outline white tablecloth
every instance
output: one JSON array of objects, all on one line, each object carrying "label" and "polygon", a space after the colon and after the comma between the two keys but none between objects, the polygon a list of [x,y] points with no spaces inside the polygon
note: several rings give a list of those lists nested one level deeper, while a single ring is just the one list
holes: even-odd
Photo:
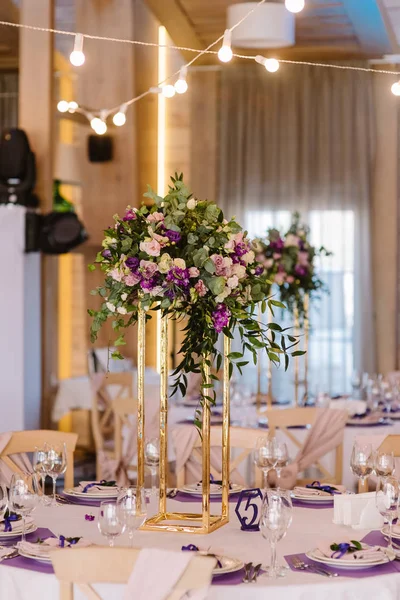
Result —
[{"label": "white tablecloth", "polygon": [[[278,600],[364,600],[369,597],[378,600],[394,600],[400,597],[400,574],[383,575],[366,578],[345,578],[329,579],[310,573],[289,571],[287,578],[274,580],[260,578],[256,584],[231,586],[212,586],[208,595],[209,600],[264,600],[269,597]],[[267,564],[269,560],[269,545],[258,532],[246,533],[241,531],[231,503],[231,520],[228,525],[207,536],[168,533],[136,532],[135,547],[155,547],[180,550],[182,545],[193,543],[203,548],[210,548],[247,562]],[[278,556],[281,563],[285,554],[301,553],[315,547],[318,542],[324,540],[338,542],[346,538],[361,539],[368,531],[354,531],[347,527],[334,525],[332,521],[333,509],[320,510],[295,508],[292,524],[285,539],[278,544]],[[59,591],[56,576],[10,567],[4,562],[0,567],[0,598],[15,600],[57,600]],[[79,506],[64,506],[53,509],[45,507],[37,510],[35,520],[39,526],[50,528],[54,533],[69,536],[84,536],[95,543],[104,545],[104,541],[97,529],[97,519],[92,522],[85,521],[84,514],[91,511],[97,518],[98,509]],[[105,600],[123,600],[123,586],[109,584],[94,586]],[[195,512],[199,510],[199,504],[183,503],[169,500],[168,510]],[[128,545],[127,535],[117,538],[116,545]],[[83,600],[83,596],[76,589],[75,600]],[[212,504],[213,510],[218,511],[218,504]]]}]

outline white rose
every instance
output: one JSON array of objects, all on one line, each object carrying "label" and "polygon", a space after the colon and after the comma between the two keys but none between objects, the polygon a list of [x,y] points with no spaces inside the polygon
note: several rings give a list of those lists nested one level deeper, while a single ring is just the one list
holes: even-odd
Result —
[{"label": "white rose", "polygon": [[125,301],[126,300],[128,296],[127,293],[123,293],[121,296],[122,301]]},{"label": "white rose", "polygon": [[171,257],[168,253],[166,253],[161,256],[160,262],[159,260],[158,265],[158,269],[160,273],[165,274],[169,271],[173,263],[173,261]]},{"label": "white rose", "polygon": [[247,264],[249,264],[253,263],[255,258],[255,254],[254,251],[251,250],[242,256],[242,260]]},{"label": "white rose", "polygon": [[237,276],[239,280],[244,278],[246,275],[246,269],[243,265],[237,264],[233,264],[231,270],[232,275],[236,275]]},{"label": "white rose", "polygon": [[115,305],[114,304],[110,302],[106,302],[106,306],[110,312],[114,313],[116,309]]},{"label": "white rose", "polygon": [[173,262],[175,266],[181,269],[186,269],[186,264],[184,259],[179,258],[175,258]]},{"label": "white rose", "polygon": [[226,286],[222,292],[217,296],[215,298],[216,302],[219,303],[223,302],[227,296],[229,296],[231,292],[231,290],[230,288]]},{"label": "white rose", "polygon": [[118,307],[117,310],[118,313],[123,315],[127,314],[127,312],[126,308],[121,306],[122,307]]},{"label": "white rose", "polygon": [[192,198],[188,201],[187,205],[187,209],[189,210],[193,210],[196,207],[197,203],[197,201],[193,198]]}]

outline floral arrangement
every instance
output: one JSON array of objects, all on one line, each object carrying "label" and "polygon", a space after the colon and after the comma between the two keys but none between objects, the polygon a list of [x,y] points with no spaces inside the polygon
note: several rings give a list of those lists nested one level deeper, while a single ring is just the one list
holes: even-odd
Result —
[{"label": "floral arrangement", "polygon": [[254,241],[256,253],[256,258],[264,267],[265,273],[269,280],[279,286],[280,299],[292,313],[296,306],[302,321],[305,315],[304,294],[309,294],[311,298],[317,292],[328,292],[327,288],[321,279],[316,275],[314,260],[316,256],[332,254],[323,247],[316,248],[311,245],[308,239],[310,230],[308,226],[300,222],[300,213],[294,212],[292,218],[292,222],[288,231],[283,236],[278,229],[269,229],[265,239],[258,239]]},{"label": "floral arrangement", "polygon": [[[202,373],[202,383],[207,389],[204,365],[215,366],[218,373],[222,363],[222,356],[216,347],[220,332],[233,339],[233,331],[237,326],[240,337],[242,351],[229,353],[231,376],[234,363],[240,371],[249,362],[242,359],[247,349],[256,363],[258,349],[265,349],[270,359],[277,364],[283,356],[287,368],[290,356],[303,352],[291,351],[298,341],[276,324],[259,325],[256,314],[256,305],[260,303],[264,312],[268,301],[272,311],[274,306],[285,308],[279,301],[268,298],[270,287],[263,265],[258,262],[251,242],[235,219],[226,220],[222,212],[213,201],[194,199],[184,183],[182,175],[176,175],[165,198],[160,197],[149,188],[145,196],[155,202],[150,208],[144,205],[139,209],[128,207],[123,217],[114,216],[115,225],[106,230],[102,247],[96,258],[105,274],[105,284],[92,292],[101,296],[103,300],[100,311],[88,310],[92,318],[91,337],[94,342],[101,326],[110,317],[113,321],[112,326],[119,336],[114,343],[117,347],[124,344],[123,329],[137,323],[139,306],[147,312],[153,308],[174,319],[187,319],[180,354],[181,360],[174,373],[173,394],[179,389],[184,396],[186,392],[188,372]],[[215,392],[209,383],[209,392],[201,397],[201,406],[215,402]],[[111,355],[115,358],[123,358],[118,349]],[[196,417],[196,424],[200,426],[200,407]],[[92,271],[96,265],[88,265]]]}]

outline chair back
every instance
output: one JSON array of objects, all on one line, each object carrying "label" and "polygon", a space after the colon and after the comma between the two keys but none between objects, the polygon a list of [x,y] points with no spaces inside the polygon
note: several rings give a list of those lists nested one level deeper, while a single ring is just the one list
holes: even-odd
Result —
[{"label": "chair back", "polygon": [[[312,407],[297,407],[295,408],[273,408],[266,411],[265,415],[267,416],[270,436],[274,438],[277,429],[300,451],[305,442],[304,434],[299,436],[299,432],[292,428],[308,426],[312,428],[316,421],[319,409]],[[314,465],[322,476],[317,476],[322,483],[322,481],[340,484],[342,480],[343,456],[343,444],[341,443],[334,449],[335,455],[334,465],[332,471],[328,469],[319,461],[315,462]],[[315,480],[316,476],[296,480],[298,485],[305,485]]]},{"label": "chair back", "polygon": [[74,483],[74,453],[78,438],[78,434],[49,430],[27,430],[21,431],[13,432],[10,440],[0,454],[0,460],[4,462],[12,471],[18,473],[21,469],[13,462],[12,455],[31,453],[35,452],[35,447],[41,447],[46,443],[50,445],[57,445],[65,443],[67,452],[67,468],[65,474],[65,487],[73,487]]},{"label": "chair back", "polygon": [[[238,469],[242,463],[248,459],[254,450],[258,438],[263,435],[262,431],[252,428],[234,427],[230,429],[230,448],[234,455],[230,461],[230,474]],[[220,426],[212,426],[210,429],[210,447],[220,451],[222,446],[222,442],[221,438],[222,432]],[[201,473],[202,455],[202,443],[199,435],[197,435],[191,455],[191,459],[198,463]],[[221,464],[218,468],[213,462],[213,457],[211,457],[210,473],[216,480],[222,479]],[[177,479],[177,488],[182,487],[186,482],[186,470],[184,464],[182,469],[176,473]],[[252,461],[253,477],[256,487],[261,487],[261,472]]]},{"label": "chair back", "polygon": [[137,409],[137,401],[132,397],[133,389],[133,376],[132,372],[123,372],[119,373],[108,373],[105,375],[95,375],[101,378],[100,384],[93,394],[91,418],[97,458],[97,478],[102,479],[101,467],[101,463],[98,459],[101,452],[113,459],[120,460],[122,455],[122,427],[123,423],[127,423],[127,415],[136,413]]},{"label": "chair back", "polygon": [[400,435],[391,434],[387,436],[383,441],[378,448],[378,451],[382,453],[389,453],[393,452],[394,457],[400,457]]},{"label": "chair back", "polygon": [[[52,557],[52,562],[55,574],[60,583],[60,600],[73,600],[74,596],[73,589],[75,585],[84,597],[90,600],[102,600],[101,596],[94,590],[91,584],[96,583],[117,583],[122,584],[127,583],[139,555],[140,549],[98,547],[76,548],[69,552],[53,552]],[[187,590],[194,590],[204,588],[210,583],[215,562],[215,558],[202,556],[194,556],[181,577],[169,595],[167,600],[179,600]]]}]

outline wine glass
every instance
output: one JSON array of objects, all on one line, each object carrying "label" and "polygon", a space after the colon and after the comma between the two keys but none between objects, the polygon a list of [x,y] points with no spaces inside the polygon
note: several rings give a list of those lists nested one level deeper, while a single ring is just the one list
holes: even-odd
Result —
[{"label": "wine glass", "polygon": [[385,478],[393,475],[395,468],[395,460],[393,452],[391,453],[383,453],[376,451],[374,458],[374,466],[375,474],[380,477]]},{"label": "wine glass", "polygon": [[114,547],[115,538],[121,535],[125,529],[125,524],[122,520],[121,516],[116,503],[105,501],[100,503],[98,522],[98,528],[101,534],[106,537],[109,543],[110,547]]},{"label": "wine glass", "polygon": [[45,480],[51,468],[52,464],[49,453],[50,448],[46,442],[42,448],[35,447],[35,450],[33,456],[33,468],[36,473],[41,477],[43,494],[42,499],[43,504],[47,504],[50,502],[48,498],[45,494]]},{"label": "wine glass", "polygon": [[379,480],[376,490],[376,506],[379,512],[389,523],[389,548],[393,551],[392,540],[392,529],[393,521],[396,517],[397,519],[400,495],[400,490],[398,481],[393,477],[390,476]]},{"label": "wine glass", "polygon": [[271,548],[271,564],[266,570],[266,576],[271,578],[284,577],[286,574],[286,568],[279,568],[277,564],[276,545],[285,536],[287,531],[291,524],[293,508],[289,492],[277,489],[272,490],[266,490],[261,510],[260,529],[262,536],[269,541]]},{"label": "wine glass", "polygon": [[117,509],[120,520],[125,524],[130,542],[130,546],[133,547],[134,532],[144,523],[147,513],[145,490],[142,488],[137,488],[134,486],[130,486],[122,489],[117,499]]},{"label": "wine glass", "polygon": [[286,443],[282,442],[276,441],[275,451],[275,455],[277,460],[275,467],[278,483],[279,485],[279,480],[282,468],[288,465],[289,460],[289,456],[287,447]]},{"label": "wine glass", "polygon": [[156,495],[157,491],[156,482],[157,468],[159,465],[160,456],[159,445],[159,438],[153,438],[146,442],[145,447],[145,464],[150,468],[151,476],[151,485],[152,495]]},{"label": "wine glass", "polygon": [[67,455],[66,446],[64,442],[63,444],[51,446],[48,452],[49,468],[47,472],[51,477],[53,481],[53,495],[52,506],[60,506],[56,499],[56,481],[59,475],[64,474],[66,470],[67,466]]},{"label": "wine glass", "polygon": [[15,474],[12,476],[9,493],[10,509],[16,513],[22,515],[22,541],[25,542],[26,519],[35,509],[39,503],[41,492],[38,478],[36,474],[37,473],[25,474]]},{"label": "wine glass", "polygon": [[356,441],[354,443],[351,458],[351,462],[350,464],[353,474],[357,476],[363,484],[364,484],[367,477],[372,473],[374,466],[374,460],[372,448],[372,444],[360,444]]},{"label": "wine glass", "polygon": [[1,518],[3,517],[6,510],[7,510],[8,502],[7,488],[4,484],[0,484],[0,514]]},{"label": "wine glass", "polygon": [[357,370],[353,370],[351,378],[351,385],[354,393],[354,397],[360,396],[359,395],[362,384],[362,376],[361,372]]},{"label": "wine glass", "polygon": [[278,457],[276,454],[276,445],[277,443],[276,438],[270,439],[268,437],[262,436],[257,439],[254,454],[254,461],[257,467],[261,469],[263,473],[263,487],[265,490],[268,486],[268,472],[277,465]]}]

